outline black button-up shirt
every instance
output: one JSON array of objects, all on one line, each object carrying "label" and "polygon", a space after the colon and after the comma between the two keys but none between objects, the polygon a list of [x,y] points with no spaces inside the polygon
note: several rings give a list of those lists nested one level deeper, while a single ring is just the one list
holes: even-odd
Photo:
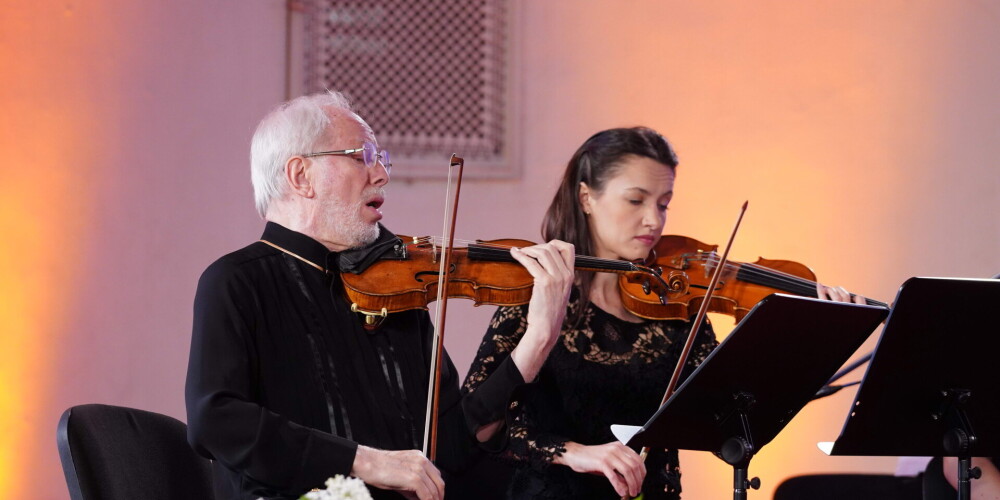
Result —
[{"label": "black button-up shirt", "polygon": [[[282,249],[260,241],[218,259],[201,275],[195,300],[193,334],[186,389],[189,439],[196,451],[212,460],[217,499],[295,498],[336,474],[350,474],[358,444],[389,450],[419,449],[422,445],[433,327],[425,310],[415,310],[390,315],[378,329],[367,332],[345,299],[338,269],[338,255],[310,237],[269,222],[261,239]],[[444,471],[458,470],[475,448],[474,433],[480,426],[503,418],[505,406],[514,388],[524,380],[510,361],[473,394],[461,397],[455,368],[446,354],[443,362],[438,464]],[[375,498],[392,498],[394,494],[373,490]]]}]

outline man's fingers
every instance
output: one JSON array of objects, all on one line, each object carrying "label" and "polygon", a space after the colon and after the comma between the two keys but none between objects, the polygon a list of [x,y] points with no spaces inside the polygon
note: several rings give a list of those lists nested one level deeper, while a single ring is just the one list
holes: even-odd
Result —
[{"label": "man's fingers", "polygon": [[414,490],[420,500],[439,500],[443,497],[438,491],[437,487],[428,475],[423,473],[415,473],[415,477],[411,478],[411,486]]},{"label": "man's fingers", "polygon": [[415,454],[413,458],[412,466],[411,470],[414,475],[414,482],[421,488],[418,493],[421,499],[426,498],[430,500],[442,500],[444,493],[444,484],[439,472],[435,466],[428,460],[420,454]]},{"label": "man's fingers", "polygon": [[438,494],[438,498],[444,498],[445,484],[439,470],[432,464],[430,462],[426,462],[426,466],[429,470],[427,472],[428,476],[432,482]]}]

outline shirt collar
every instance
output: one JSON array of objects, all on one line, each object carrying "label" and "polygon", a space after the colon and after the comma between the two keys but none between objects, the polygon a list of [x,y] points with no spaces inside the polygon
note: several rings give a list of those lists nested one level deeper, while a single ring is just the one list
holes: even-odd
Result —
[{"label": "shirt collar", "polygon": [[336,269],[336,263],[337,253],[329,251],[323,244],[306,235],[292,230],[272,221],[267,221],[261,240],[308,263],[324,272],[329,272]]}]

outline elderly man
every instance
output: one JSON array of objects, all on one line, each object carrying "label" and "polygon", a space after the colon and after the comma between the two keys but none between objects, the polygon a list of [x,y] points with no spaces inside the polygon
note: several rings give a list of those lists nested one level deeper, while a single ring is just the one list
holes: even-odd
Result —
[{"label": "elderly man", "polygon": [[507,363],[473,394],[460,396],[455,368],[447,357],[443,364],[438,466],[421,455],[432,328],[426,310],[392,314],[376,330],[366,331],[344,297],[339,273],[360,271],[392,248],[397,239],[379,223],[391,166],[369,127],[337,92],[300,97],[280,106],[261,121],[251,142],[251,169],[257,209],[267,223],[260,240],[217,260],[201,275],[195,300],[193,334],[186,389],[190,442],[198,453],[213,460],[216,499],[296,498],[336,474],[353,475],[367,482],[375,498],[442,499],[445,486],[437,466],[446,471],[459,469],[480,442],[501,443],[503,413],[514,387],[534,378],[556,338],[563,314],[544,308],[569,292],[573,277],[573,247],[558,243],[535,246],[514,255],[536,276],[534,303],[540,312]]}]

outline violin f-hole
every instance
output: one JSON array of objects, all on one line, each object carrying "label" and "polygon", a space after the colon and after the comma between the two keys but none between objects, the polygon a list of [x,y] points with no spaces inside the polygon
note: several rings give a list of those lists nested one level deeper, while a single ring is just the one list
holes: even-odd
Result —
[{"label": "violin f-hole", "polygon": [[[421,271],[414,274],[414,280],[418,282],[422,283],[425,281],[421,277],[427,275],[439,277],[440,275],[439,271]],[[456,264],[451,263],[448,270],[448,274],[454,274],[456,268]]]}]

